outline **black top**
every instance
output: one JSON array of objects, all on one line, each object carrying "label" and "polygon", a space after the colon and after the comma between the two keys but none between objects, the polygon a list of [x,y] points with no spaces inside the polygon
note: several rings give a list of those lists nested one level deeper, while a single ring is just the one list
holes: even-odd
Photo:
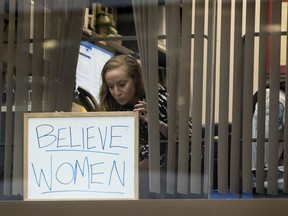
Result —
[{"label": "black top", "polygon": [[[140,161],[148,158],[149,156],[148,132],[148,124],[145,122],[140,120],[139,125],[139,143],[140,147],[139,150],[139,159]],[[167,124],[167,92],[165,88],[160,85],[159,86],[158,96],[159,104],[159,120]],[[134,109],[134,105],[126,105],[121,107],[119,111],[131,111]],[[163,145],[161,145],[161,149],[160,150],[161,154],[163,154],[165,150]],[[166,139],[160,132],[160,140],[166,140]],[[146,99],[142,99],[140,100],[144,100]]]}]

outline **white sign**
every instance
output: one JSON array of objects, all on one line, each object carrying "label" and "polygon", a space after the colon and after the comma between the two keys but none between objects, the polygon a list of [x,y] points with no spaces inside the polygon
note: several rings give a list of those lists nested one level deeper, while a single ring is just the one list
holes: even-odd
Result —
[{"label": "white sign", "polygon": [[137,112],[97,112],[93,113],[28,113],[24,114],[24,140],[25,144],[24,151],[24,200],[56,200],[103,199],[138,199],[138,116]]}]

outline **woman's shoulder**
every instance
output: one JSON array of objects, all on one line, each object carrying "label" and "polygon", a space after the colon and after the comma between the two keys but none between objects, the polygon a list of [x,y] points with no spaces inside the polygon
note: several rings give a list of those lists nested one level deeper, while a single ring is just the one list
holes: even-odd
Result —
[{"label": "woman's shoulder", "polygon": [[165,87],[160,84],[158,84],[158,89],[159,95],[165,95],[166,96],[167,95],[167,91]]},{"label": "woman's shoulder", "polygon": [[158,84],[158,90],[161,91],[166,91],[166,88],[162,85],[159,83]]}]

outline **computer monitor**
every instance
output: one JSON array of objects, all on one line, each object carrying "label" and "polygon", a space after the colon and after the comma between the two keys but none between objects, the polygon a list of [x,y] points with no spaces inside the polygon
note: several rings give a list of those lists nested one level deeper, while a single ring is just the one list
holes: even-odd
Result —
[{"label": "computer monitor", "polygon": [[76,84],[75,88],[76,90],[79,86],[86,90],[98,101],[98,96],[101,84],[102,84],[101,73],[103,67],[107,60],[108,60],[114,55],[112,52],[94,44],[84,41],[86,42],[81,42],[79,51],[79,55],[78,60],[76,72]]}]

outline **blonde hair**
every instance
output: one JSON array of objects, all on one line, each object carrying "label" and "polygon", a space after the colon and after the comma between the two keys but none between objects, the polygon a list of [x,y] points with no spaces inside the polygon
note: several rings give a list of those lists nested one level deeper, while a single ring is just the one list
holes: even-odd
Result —
[{"label": "blonde hair", "polygon": [[99,102],[100,110],[103,111],[118,111],[121,107],[116,101],[110,93],[109,90],[108,86],[105,79],[105,76],[107,72],[120,67],[126,65],[128,75],[133,79],[135,85],[136,93],[135,91],[135,96],[140,99],[141,98],[145,97],[145,91],[144,84],[141,67],[140,65],[135,58],[129,55],[117,55],[108,60],[105,64],[102,70],[101,75],[102,79],[102,83],[99,94]]}]

